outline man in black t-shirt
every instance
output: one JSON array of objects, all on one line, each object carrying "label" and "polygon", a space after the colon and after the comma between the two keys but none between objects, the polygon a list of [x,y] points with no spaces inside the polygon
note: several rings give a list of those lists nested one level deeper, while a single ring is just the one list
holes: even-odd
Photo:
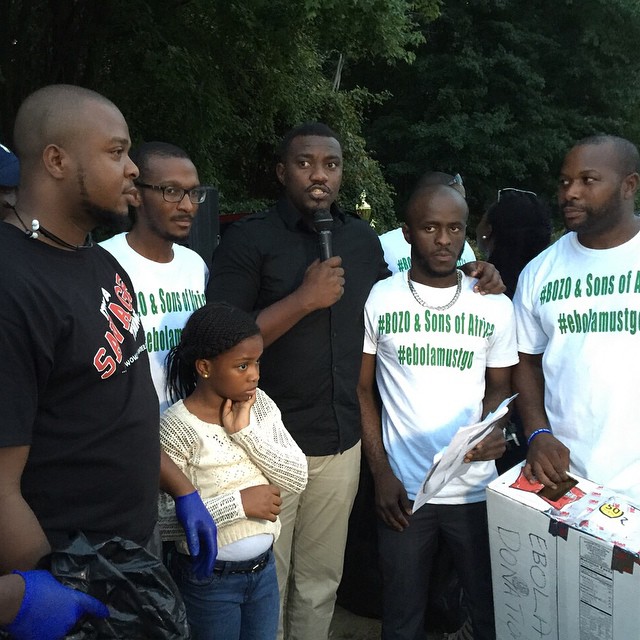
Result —
[{"label": "man in black t-shirt", "polygon": [[[160,458],[158,403],[152,381],[133,288],[126,272],[110,254],[91,243],[89,232],[97,225],[125,220],[129,205],[134,203],[136,167],[128,155],[130,144],[127,124],[116,106],[98,93],[64,84],[42,88],[26,99],[16,116],[15,144],[22,168],[20,197],[0,231],[0,401],[3,417],[0,433],[0,573],[35,568],[49,552],[64,549],[78,532],[97,548],[116,536],[153,554],[157,551],[157,500],[159,484],[179,501],[188,496],[183,524],[195,545],[212,569],[215,551],[215,527],[190,483],[169,460]],[[21,611],[7,628],[14,638],[53,637],[45,625],[28,627],[24,623],[34,609],[34,592],[45,598],[54,591],[61,601],[57,609],[73,611],[69,624],[86,610],[45,579],[30,593],[28,580]],[[186,625],[176,624],[174,638],[187,637]],[[144,637],[165,637],[154,627],[146,627]],[[182,604],[177,598],[174,611],[182,618]],[[139,629],[128,633],[126,637],[140,637]],[[171,601],[165,602],[167,612],[173,609]]]}]

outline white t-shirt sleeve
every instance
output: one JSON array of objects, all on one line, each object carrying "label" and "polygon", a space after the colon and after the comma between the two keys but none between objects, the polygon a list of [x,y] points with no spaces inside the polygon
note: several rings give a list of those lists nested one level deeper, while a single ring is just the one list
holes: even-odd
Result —
[{"label": "white t-shirt sleeve", "polygon": [[468,241],[465,241],[463,251],[461,256],[457,263],[457,266],[461,266],[469,262],[473,262],[477,259],[471,246]]},{"label": "white t-shirt sleeve", "polygon": [[516,321],[518,350],[523,353],[535,355],[543,353],[547,345],[548,339],[542,328],[533,296],[536,290],[535,283],[537,270],[528,265],[522,272],[519,278],[513,301]]},{"label": "white t-shirt sleeve", "polygon": [[364,309],[364,337],[363,352],[369,354],[377,354],[377,336],[378,338],[377,328],[375,325],[375,296],[373,288],[370,293]]},{"label": "white t-shirt sleeve", "polygon": [[496,320],[494,333],[489,340],[489,347],[486,362],[487,367],[498,368],[512,366],[518,363],[518,355],[516,335],[516,328],[513,305],[511,301],[506,296],[502,296],[501,303],[502,308],[499,313],[495,315]]}]

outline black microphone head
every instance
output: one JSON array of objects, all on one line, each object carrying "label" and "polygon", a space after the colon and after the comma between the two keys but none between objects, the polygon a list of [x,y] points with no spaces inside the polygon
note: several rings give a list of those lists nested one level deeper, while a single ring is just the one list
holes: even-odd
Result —
[{"label": "black microphone head", "polygon": [[325,231],[331,231],[333,226],[334,222],[333,218],[329,210],[325,209],[320,209],[314,212],[314,226],[315,230],[319,233]]}]

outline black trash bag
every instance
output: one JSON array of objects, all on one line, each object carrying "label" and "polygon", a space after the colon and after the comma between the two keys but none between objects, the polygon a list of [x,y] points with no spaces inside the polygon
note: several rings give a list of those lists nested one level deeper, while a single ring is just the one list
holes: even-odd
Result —
[{"label": "black trash bag", "polygon": [[53,552],[42,560],[39,568],[47,569],[63,584],[92,595],[107,605],[111,615],[106,619],[87,618],[79,623],[66,638],[72,640],[120,639],[125,640],[188,640],[190,636],[184,605],[180,594],[167,569],[158,558],[134,542],[117,537],[94,546],[80,533],[67,547]]}]

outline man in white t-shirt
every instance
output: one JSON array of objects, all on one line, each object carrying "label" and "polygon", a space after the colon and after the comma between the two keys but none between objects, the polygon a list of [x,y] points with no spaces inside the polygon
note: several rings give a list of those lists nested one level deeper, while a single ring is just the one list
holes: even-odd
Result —
[{"label": "man in white t-shirt", "polygon": [[[498,426],[464,457],[468,468],[414,513],[411,505],[436,455],[448,445],[458,428],[475,422],[497,407],[511,392],[511,367],[518,362],[512,302],[505,296],[478,296],[473,293],[473,281],[455,267],[463,248],[468,211],[464,198],[448,186],[419,186],[409,201],[403,233],[411,247],[412,269],[375,284],[365,305],[365,341],[358,395],[361,407],[363,448],[374,478],[383,587],[383,640],[416,640],[423,635],[427,590],[439,535],[455,550],[454,561],[463,586],[476,640],[495,638],[485,495],[485,487],[496,475],[494,460],[505,451],[505,442]],[[383,407],[376,400],[376,385]]]},{"label": "man in white t-shirt", "polygon": [[209,271],[202,258],[195,252],[179,244],[187,239],[199,205],[206,198],[206,188],[201,186],[196,168],[184,150],[165,142],[148,142],[133,150],[131,157],[139,167],[140,175],[135,183],[137,188],[137,205],[133,227],[128,233],[123,233],[101,243],[121,264],[132,279],[145,332],[152,377],[159,398],[161,414],[170,404],[165,381],[165,360],[170,348],[179,343],[183,327],[191,313],[205,303],[205,290]]},{"label": "man in white t-shirt", "polygon": [[520,362],[514,374],[520,412],[529,445],[525,475],[552,487],[565,478],[568,470],[630,496],[640,507],[640,443],[637,426],[640,413],[638,382],[640,351],[640,220],[634,213],[634,201],[639,181],[639,154],[632,142],[615,136],[599,135],[580,140],[566,155],[560,173],[558,200],[568,233],[533,260],[521,273],[514,299],[516,313]]},{"label": "man in white t-shirt", "polygon": [[[389,270],[393,273],[408,271],[411,266],[410,246],[404,236],[402,226],[382,234],[379,238],[384,252],[384,258],[387,263]],[[417,186],[435,185],[440,184],[450,186],[459,192],[466,199],[466,191],[460,174],[452,175],[441,172],[432,171],[424,174],[420,179]],[[463,251],[456,265],[459,266],[477,260],[474,251],[465,239]]]}]

